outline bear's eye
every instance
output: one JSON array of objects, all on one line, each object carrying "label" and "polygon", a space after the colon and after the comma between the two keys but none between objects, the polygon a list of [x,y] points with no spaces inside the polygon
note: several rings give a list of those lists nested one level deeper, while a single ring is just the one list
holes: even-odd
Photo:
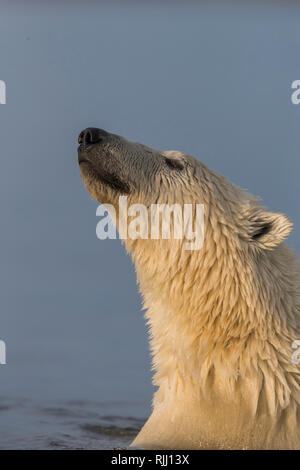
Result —
[{"label": "bear's eye", "polygon": [[178,159],[165,157],[165,161],[169,168],[178,170],[182,170],[184,167],[184,163],[180,160]]}]

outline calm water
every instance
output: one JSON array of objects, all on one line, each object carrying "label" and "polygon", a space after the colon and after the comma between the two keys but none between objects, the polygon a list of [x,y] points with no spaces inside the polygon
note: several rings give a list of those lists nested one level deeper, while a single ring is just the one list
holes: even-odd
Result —
[{"label": "calm water", "polygon": [[171,2],[97,2],[61,1],[43,2],[3,0],[1,4],[0,31],[0,78],[7,84],[7,105],[0,105],[1,170],[0,175],[1,252],[0,275],[0,338],[7,344],[7,365],[0,367],[0,448],[101,448],[126,447],[149,414],[152,394],[148,340],[132,264],[118,240],[100,241],[95,238],[97,204],[88,195],[79,176],[76,151],[78,133],[87,126],[100,127],[156,148],[181,150],[193,155],[237,184],[260,196],[271,209],[287,213],[296,225],[288,242],[300,253],[299,173],[300,108],[291,104],[291,82],[299,78],[300,10],[290,2],[284,6],[217,4],[205,6],[193,1]]},{"label": "calm water", "polygon": [[2,432],[0,449],[96,449],[127,448],[130,444],[145,421],[138,417],[139,405],[135,403],[131,405],[106,401],[105,403],[73,401],[56,403],[48,406],[44,403],[33,402],[27,399],[11,400],[6,397],[1,397],[0,414]]}]

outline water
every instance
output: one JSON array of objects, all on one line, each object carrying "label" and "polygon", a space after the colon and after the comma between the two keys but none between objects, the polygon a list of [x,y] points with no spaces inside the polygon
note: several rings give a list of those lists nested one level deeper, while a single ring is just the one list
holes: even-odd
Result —
[{"label": "water", "polygon": [[191,154],[235,183],[262,197],[264,203],[272,209],[288,214],[295,224],[289,243],[300,253],[299,171],[300,107],[291,103],[291,83],[299,77],[300,22],[299,7],[289,2],[285,5],[246,4],[184,1],[161,2],[157,1],[99,2],[2,0],[1,4],[0,33],[1,79],[7,84],[7,103],[0,106],[0,211],[1,217],[0,246],[0,338],[7,344],[7,365],[0,367],[0,448],[50,449],[55,448],[110,448],[127,446],[150,413],[152,393],[148,339],[132,263],[118,240],[100,241],[96,239],[96,204],[84,189],[78,170],[76,149],[78,132],[89,126],[100,127],[156,148],[181,150]]},{"label": "water", "polygon": [[44,403],[38,403],[27,399],[11,400],[6,397],[1,397],[0,415],[1,425],[1,440],[0,449],[76,449],[127,449],[143,424],[144,420],[135,416],[137,412],[138,404],[128,404],[113,402],[98,403],[77,401],[59,402],[48,406]]}]

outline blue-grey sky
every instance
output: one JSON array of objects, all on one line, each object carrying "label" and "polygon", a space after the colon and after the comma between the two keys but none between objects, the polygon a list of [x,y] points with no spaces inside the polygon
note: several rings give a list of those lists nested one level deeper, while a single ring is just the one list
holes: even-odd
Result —
[{"label": "blue-grey sky", "polygon": [[193,2],[18,2],[10,0],[1,2],[0,33],[1,57],[0,78],[7,84],[7,105],[0,105],[1,170],[0,175],[1,243],[1,303],[0,338],[7,342],[7,366],[0,366],[1,396],[13,396],[41,400],[75,399],[142,403],[145,416],[149,410],[152,391],[147,336],[132,264],[118,240],[100,241],[96,239],[96,204],[84,189],[77,165],[77,134],[87,126],[100,127],[157,148],[178,149],[191,154],[248,191],[261,197],[269,208],[288,214],[296,226],[288,242],[300,253],[299,175],[300,107],[291,103],[291,82],[300,78],[299,60],[300,44],[300,9],[289,2],[284,6],[218,4],[210,5]]}]

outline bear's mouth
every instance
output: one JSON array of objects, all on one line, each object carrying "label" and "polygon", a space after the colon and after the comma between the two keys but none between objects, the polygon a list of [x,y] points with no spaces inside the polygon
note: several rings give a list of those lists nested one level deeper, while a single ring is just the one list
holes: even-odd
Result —
[{"label": "bear's mouth", "polygon": [[85,161],[85,153],[90,150],[91,147],[92,149],[92,145],[86,145],[80,144],[77,149],[78,157],[79,164],[81,161]]},{"label": "bear's mouth", "polygon": [[130,188],[129,184],[124,181],[116,174],[103,169],[97,165],[88,158],[87,158],[85,154],[82,150],[79,145],[78,152],[78,161],[79,165],[83,171],[83,172],[87,171],[93,178],[108,186],[116,192],[123,194],[130,194]]},{"label": "bear's mouth", "polygon": [[123,194],[129,194],[130,192],[130,188],[128,184],[120,179],[117,175],[106,171],[102,169],[95,169],[93,166],[93,170],[96,174],[99,180],[103,183],[107,185],[112,189],[117,192]]}]

